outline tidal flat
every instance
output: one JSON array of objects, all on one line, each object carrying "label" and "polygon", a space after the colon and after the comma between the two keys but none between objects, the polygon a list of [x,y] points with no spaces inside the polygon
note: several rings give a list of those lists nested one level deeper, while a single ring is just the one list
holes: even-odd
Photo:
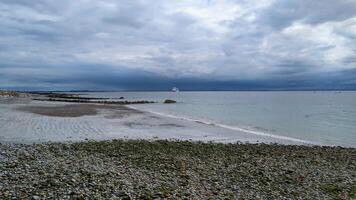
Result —
[{"label": "tidal flat", "polygon": [[[124,105],[125,101],[117,104],[101,103],[90,101],[94,98],[73,96],[66,94],[51,94],[18,94],[19,97],[8,97],[0,98],[0,142],[5,143],[20,143],[67,142],[90,140],[131,139],[171,139],[201,141],[211,141],[225,143],[243,142],[258,143],[303,144],[313,144],[308,141],[285,137],[260,134],[252,134],[246,131],[234,130],[200,122],[182,119],[145,111]],[[79,98],[82,103],[65,102],[73,98],[76,102]],[[141,102],[146,102],[146,100],[140,100],[136,101],[127,101],[131,104]],[[48,99],[56,97],[56,101],[52,101]]]},{"label": "tidal flat", "polygon": [[266,144],[230,144],[159,140],[154,141],[140,140],[112,140],[108,141],[91,141],[72,143],[15,144],[0,144],[0,199],[131,199],[352,199],[356,198],[356,148]]}]

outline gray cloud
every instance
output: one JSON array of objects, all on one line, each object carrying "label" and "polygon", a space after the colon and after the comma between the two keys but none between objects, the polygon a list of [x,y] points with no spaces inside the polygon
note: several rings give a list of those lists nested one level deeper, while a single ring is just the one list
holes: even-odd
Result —
[{"label": "gray cloud", "polygon": [[[298,79],[302,81],[308,78],[311,83],[315,74],[323,74],[322,78],[326,79],[335,74],[356,69],[355,61],[356,31],[356,2],[352,0],[326,1],[317,2],[312,0],[261,1],[227,0],[212,1],[202,0],[192,2],[187,0],[174,2],[162,0],[154,1],[106,0],[102,1],[92,0],[63,1],[41,0],[31,2],[24,0],[0,0],[0,69],[0,87],[28,82],[35,86],[50,83],[55,87],[75,86],[83,76],[87,77],[85,84],[92,86],[100,80],[126,76],[134,77],[138,73],[147,74],[160,80],[167,79],[196,79],[228,82],[276,80]],[[353,83],[353,77],[345,78],[345,82]],[[106,81],[116,87],[116,81]],[[342,76],[338,76],[338,80],[342,80]],[[110,87],[105,83],[102,87]]]},{"label": "gray cloud", "polygon": [[339,1],[329,0],[318,1],[310,0],[289,0],[287,1],[276,1],[271,5],[270,9],[267,9],[261,12],[260,19],[262,24],[267,24],[273,27],[278,28],[284,28],[290,26],[294,21],[299,21],[310,24],[318,24],[327,22],[332,21],[342,21],[350,18],[355,16],[356,2],[352,0],[343,0]]}]

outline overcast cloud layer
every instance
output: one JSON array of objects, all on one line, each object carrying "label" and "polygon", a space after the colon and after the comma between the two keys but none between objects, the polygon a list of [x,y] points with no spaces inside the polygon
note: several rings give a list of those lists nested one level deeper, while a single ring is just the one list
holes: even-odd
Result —
[{"label": "overcast cloud layer", "polygon": [[0,0],[0,88],[39,89],[123,89],[167,89],[175,84],[186,89],[342,89],[356,89],[356,0],[219,0],[182,0],[178,1],[156,0],[60,0]]}]

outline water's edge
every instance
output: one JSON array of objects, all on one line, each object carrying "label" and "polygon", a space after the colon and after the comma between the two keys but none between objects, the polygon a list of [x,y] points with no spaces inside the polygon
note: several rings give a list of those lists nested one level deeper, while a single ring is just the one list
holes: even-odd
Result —
[{"label": "water's edge", "polygon": [[[139,108],[132,105],[127,105],[127,107],[145,112],[147,112],[161,116],[175,119],[184,120],[197,123],[218,127],[235,131],[247,133],[260,136],[268,137],[281,140],[285,140],[300,143],[311,145],[317,145],[322,146],[323,144],[311,141],[304,140],[291,137],[284,136],[267,133],[261,131],[251,130],[245,128],[234,126],[230,126],[228,125],[211,122],[199,119],[193,119],[188,117],[172,115],[170,114],[154,111],[149,109]],[[334,146],[332,145],[327,145],[330,146]]]}]

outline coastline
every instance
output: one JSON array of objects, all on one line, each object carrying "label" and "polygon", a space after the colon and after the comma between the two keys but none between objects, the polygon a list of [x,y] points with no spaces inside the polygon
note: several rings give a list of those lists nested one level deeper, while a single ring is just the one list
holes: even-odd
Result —
[{"label": "coastline", "polygon": [[0,100],[0,180],[0,199],[18,198],[35,199],[57,198],[64,199],[197,199],[217,198],[234,199],[356,199],[356,148],[350,148],[314,145],[302,142],[233,130],[207,123],[177,118],[137,109],[131,106],[93,103],[81,103],[36,101],[27,96],[21,98],[15,97]]}]

